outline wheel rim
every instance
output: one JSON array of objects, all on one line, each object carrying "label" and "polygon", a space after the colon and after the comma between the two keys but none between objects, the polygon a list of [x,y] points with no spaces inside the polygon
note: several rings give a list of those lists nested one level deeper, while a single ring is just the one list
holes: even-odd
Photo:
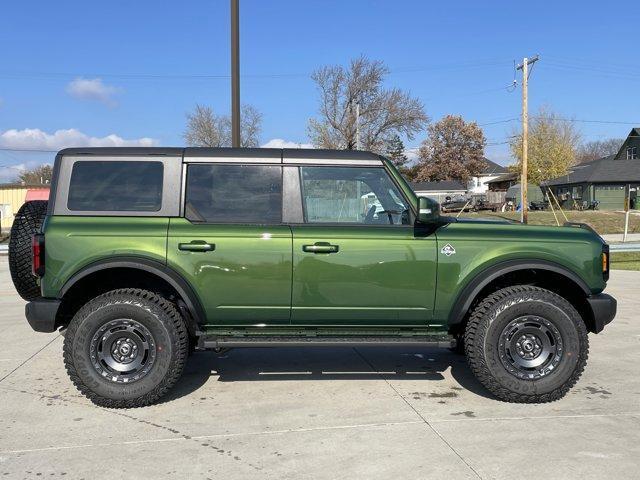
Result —
[{"label": "wheel rim", "polygon": [[155,362],[156,356],[156,345],[153,337],[147,328],[137,321],[130,319],[117,319],[106,323],[97,330],[92,339],[90,347],[90,358],[95,369],[102,377],[116,383],[129,383],[139,380],[148,374]]},{"label": "wheel rim", "polygon": [[561,361],[563,354],[563,342],[561,334],[554,324],[544,318],[537,316],[523,316],[513,320],[505,326],[500,336],[499,345],[499,353],[502,364],[512,375],[522,379],[536,379],[548,375],[555,370]]}]

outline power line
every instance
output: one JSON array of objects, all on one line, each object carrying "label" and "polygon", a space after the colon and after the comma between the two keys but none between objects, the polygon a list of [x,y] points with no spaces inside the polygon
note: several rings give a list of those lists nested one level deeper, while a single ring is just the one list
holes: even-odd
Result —
[{"label": "power line", "polygon": [[[231,75],[205,74],[196,73],[194,74],[165,74],[143,73],[123,73],[101,72],[49,72],[45,71],[25,72],[5,72],[0,71],[0,77],[16,78],[71,77],[92,77],[130,79],[151,80],[166,79],[170,80],[193,79],[198,79],[209,80],[220,79],[225,80],[230,79]],[[451,70],[503,65],[510,64],[510,61],[498,61],[495,60],[483,62],[450,64],[435,64],[431,65],[400,67],[389,69],[389,74],[408,73],[414,73],[426,71]],[[247,78],[282,78],[311,77],[311,72],[293,72],[289,73],[278,73],[244,74],[240,77]]]},{"label": "power line", "polygon": [[0,151],[13,152],[29,152],[48,153],[57,153],[59,150],[34,149],[21,148],[0,147]]},{"label": "power line", "polygon": [[[0,72],[0,77],[9,78],[53,78],[80,77],[85,78],[94,77],[116,79],[151,80],[162,80],[160,79],[175,80],[192,79],[213,80],[217,79],[224,80],[230,79],[230,75],[200,74],[157,74],[137,73],[125,74],[90,72],[83,73],[61,72]],[[273,78],[296,77],[309,77],[308,73],[282,73],[278,74],[249,74],[241,75],[245,78]]]},{"label": "power line", "polygon": [[[586,123],[609,124],[631,125],[635,125],[640,126],[640,121],[636,122],[623,121],[605,120],[579,119],[566,118],[558,117],[554,117],[549,120],[568,122]],[[517,117],[483,123],[478,124],[478,126],[485,126],[504,123],[507,123],[521,120]],[[544,119],[549,118],[544,116],[530,115],[530,118],[540,119]]]},{"label": "power line", "polygon": [[[635,125],[640,125],[640,122],[604,121],[606,120],[585,120],[577,119],[555,118],[552,120],[572,122],[584,122],[591,123],[612,124]],[[0,147],[0,152],[21,152],[44,153],[58,153],[59,150],[55,150],[34,148],[22,148]],[[488,141],[485,145],[490,146],[501,145],[510,143],[510,139],[517,137],[517,135],[510,135],[503,140],[497,139]],[[478,124],[478,126],[483,126],[510,122],[513,121],[520,121],[519,117],[491,122]],[[597,137],[609,137],[612,135],[606,134],[595,134],[586,136],[590,138]],[[411,150],[420,149],[418,145],[413,147],[406,147],[406,150]],[[536,116],[530,115],[530,118],[546,118],[548,117]],[[629,137],[636,137],[634,134]]]},{"label": "power line", "polygon": [[636,67],[632,64],[611,62],[609,60],[599,59],[588,59],[572,57],[550,56],[545,55],[546,58],[554,62],[560,63],[582,65],[601,68],[604,66],[608,66],[626,71],[637,69],[640,73],[640,67]]},{"label": "power line", "polygon": [[545,66],[548,68],[564,71],[568,71],[587,72],[602,76],[634,81],[636,80],[640,80],[640,73],[636,74],[632,72],[598,68],[596,67],[589,67],[577,65],[572,65],[560,63],[550,62]]},{"label": "power line", "polygon": [[609,73],[631,74],[632,75],[640,74],[640,68],[637,67],[631,64],[626,65],[602,62],[603,61],[594,62],[572,59],[565,59],[559,58],[555,59],[550,59],[550,64],[570,68],[583,69]]},{"label": "power line", "polygon": [[453,64],[435,64],[430,66],[410,67],[406,67],[392,68],[390,71],[391,74],[396,73],[411,73],[425,71],[450,70],[469,69],[491,66],[497,66],[508,65],[512,62],[504,60],[498,60],[494,61]]},{"label": "power line", "polygon": [[[556,117],[550,119],[552,120],[570,122],[588,123],[609,124],[637,125],[640,125],[640,122],[613,121],[607,120],[595,120],[575,119]],[[532,115],[531,118],[543,119],[549,117],[540,116],[536,116]]]},{"label": "power line", "polygon": [[513,118],[511,118],[502,120],[494,121],[478,124],[478,126],[486,126],[504,123],[508,123],[510,122],[519,120],[519,118],[515,117]]},{"label": "power line", "polygon": [[506,91],[510,93],[514,91],[515,87],[515,83],[510,83],[510,84],[500,87],[496,88],[488,89],[457,95],[458,96],[470,96],[482,94],[491,92],[500,91]]}]

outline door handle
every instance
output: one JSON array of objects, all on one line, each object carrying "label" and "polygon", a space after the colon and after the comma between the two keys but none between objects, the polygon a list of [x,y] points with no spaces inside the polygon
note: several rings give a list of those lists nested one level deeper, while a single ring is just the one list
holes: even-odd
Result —
[{"label": "door handle", "polygon": [[333,245],[327,242],[317,242],[312,245],[303,245],[302,248],[304,252],[315,253],[336,253],[340,250],[338,245]]},{"label": "door handle", "polygon": [[195,240],[188,243],[178,243],[178,249],[182,251],[202,252],[206,252],[215,250],[215,244],[210,244],[204,241]]}]

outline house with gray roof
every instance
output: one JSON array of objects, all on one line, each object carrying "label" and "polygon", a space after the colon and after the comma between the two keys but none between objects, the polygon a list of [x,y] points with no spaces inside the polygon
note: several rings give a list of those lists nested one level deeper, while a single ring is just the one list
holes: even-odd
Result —
[{"label": "house with gray roof", "polygon": [[480,175],[471,178],[468,183],[467,189],[470,194],[481,194],[486,193],[489,189],[488,183],[500,176],[508,173],[508,169],[505,167],[485,158],[484,160],[486,167]]},{"label": "house with gray roof", "polygon": [[424,196],[432,198],[441,203],[445,201],[448,197],[452,198],[469,195],[478,195],[485,194],[488,190],[488,182],[508,172],[507,168],[485,158],[485,169],[477,176],[470,178],[466,185],[458,181],[452,180],[444,181],[422,182],[416,182],[411,184],[414,191],[420,196]]},{"label": "house with gray roof", "polygon": [[564,208],[572,208],[577,205],[594,201],[599,202],[598,208],[602,210],[623,210],[627,188],[630,193],[631,207],[640,209],[640,194],[636,205],[635,199],[640,185],[640,128],[633,128],[629,135],[617,153],[603,158],[573,166],[566,175],[545,182],[542,187],[549,187],[556,196]]}]

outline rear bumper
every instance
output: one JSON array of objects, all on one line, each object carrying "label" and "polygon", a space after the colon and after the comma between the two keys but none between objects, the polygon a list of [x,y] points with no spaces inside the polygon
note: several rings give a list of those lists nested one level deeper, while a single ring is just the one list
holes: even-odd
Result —
[{"label": "rear bumper", "polygon": [[27,303],[25,307],[25,316],[32,329],[38,332],[50,333],[55,331],[56,316],[61,302],[60,300],[54,299],[39,298]]},{"label": "rear bumper", "polygon": [[617,301],[611,296],[607,294],[601,293],[586,298],[592,310],[594,322],[594,333],[598,333],[602,331],[606,325],[612,321],[616,314],[617,308]]}]

